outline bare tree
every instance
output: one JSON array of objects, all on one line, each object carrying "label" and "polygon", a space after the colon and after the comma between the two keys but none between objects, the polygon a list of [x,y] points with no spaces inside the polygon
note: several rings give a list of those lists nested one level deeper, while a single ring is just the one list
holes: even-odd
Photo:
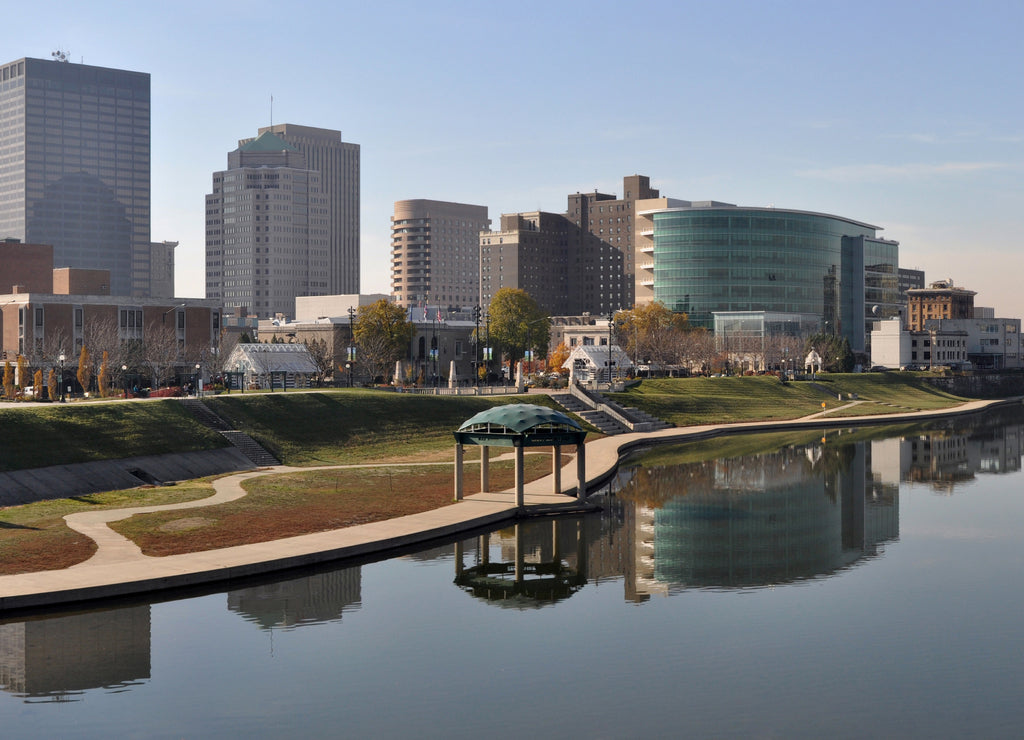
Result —
[{"label": "bare tree", "polygon": [[705,329],[697,329],[686,333],[683,356],[684,360],[683,364],[688,365],[691,370],[700,373],[705,373],[711,370],[717,354],[714,335]]},{"label": "bare tree", "polygon": [[396,351],[393,341],[387,336],[383,334],[366,334],[359,339],[359,362],[366,370],[372,382],[376,382],[376,378],[381,377],[387,380],[386,374],[395,361],[394,356]]},{"label": "bare tree", "polygon": [[41,345],[34,345],[29,360],[32,365],[40,367],[56,367],[59,363],[59,355],[64,352],[67,359],[71,357],[72,342],[62,327],[58,326],[47,331]]},{"label": "bare tree", "polygon": [[781,334],[765,338],[765,363],[769,369],[777,368],[784,372],[790,369],[798,368],[801,364],[803,359],[801,351],[805,340],[797,336]]},{"label": "bare tree", "polygon": [[317,370],[314,381],[318,387],[323,385],[327,378],[333,371],[333,355],[324,339],[318,339],[314,338],[305,340],[305,344],[309,352],[311,358],[316,366]]},{"label": "bare tree", "polygon": [[223,371],[223,365],[228,359],[235,348],[240,343],[241,335],[235,332],[228,332],[222,328],[219,335],[219,343],[217,349],[217,357],[220,364],[217,368],[217,372]]},{"label": "bare tree", "polygon": [[150,370],[154,386],[158,387],[165,381],[173,377],[173,369],[180,359],[181,354],[175,328],[158,324],[152,324],[147,328],[142,357],[142,364]]},{"label": "bare tree", "polygon": [[120,385],[123,381],[122,365],[131,368],[136,365],[131,361],[129,343],[121,339],[116,317],[103,318],[91,317],[85,324],[83,334],[83,342],[89,349],[93,358],[102,357],[105,352],[107,367],[107,380],[113,385]]}]

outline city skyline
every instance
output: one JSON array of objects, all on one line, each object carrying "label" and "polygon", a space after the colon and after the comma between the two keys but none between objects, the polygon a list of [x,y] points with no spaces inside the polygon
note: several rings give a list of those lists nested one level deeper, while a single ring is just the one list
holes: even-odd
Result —
[{"label": "city skyline", "polygon": [[[306,4],[288,11],[264,2],[201,4],[185,0],[172,15],[155,8],[101,2],[85,7],[14,7],[5,17],[10,44],[4,58],[47,58],[60,47],[75,62],[148,73],[152,89],[152,241],[177,240],[177,295],[204,296],[204,200],[210,177],[243,133],[280,123],[335,129],[362,147],[361,292],[390,292],[390,221],[395,201],[418,198],[481,204],[496,224],[504,213],[562,210],[566,193],[597,190],[621,196],[621,176],[643,172],[663,196],[839,214],[882,226],[881,237],[900,241],[900,266],[925,270],[927,282],[947,278],[978,293],[977,303],[1005,316],[1024,316],[1024,298],[1016,288],[1016,236],[1024,225],[1020,180],[1024,134],[1021,96],[1010,94],[1010,73],[1024,58],[1014,35],[1024,19],[1024,7],[1012,2],[931,4],[866,2],[853,6],[813,3],[648,4],[639,12],[601,1],[584,6],[522,2],[511,15],[499,7],[466,3]],[[258,68],[238,59],[238,46],[224,43],[225,28],[240,39],[273,38]]]}]

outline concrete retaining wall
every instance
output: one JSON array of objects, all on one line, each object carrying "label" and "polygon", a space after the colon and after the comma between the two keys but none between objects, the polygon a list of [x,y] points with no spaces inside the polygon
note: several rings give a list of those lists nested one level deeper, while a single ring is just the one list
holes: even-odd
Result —
[{"label": "concrete retaining wall", "polygon": [[967,398],[1004,398],[1024,395],[1024,373],[989,374],[976,373],[971,375],[943,377],[927,377],[927,382],[947,392]]},{"label": "concrete retaining wall", "polygon": [[130,488],[148,484],[159,484],[192,479],[212,475],[253,469],[255,465],[233,446],[216,450],[174,454],[145,456],[67,465],[62,465],[0,473],[0,506],[8,506],[106,491]]}]

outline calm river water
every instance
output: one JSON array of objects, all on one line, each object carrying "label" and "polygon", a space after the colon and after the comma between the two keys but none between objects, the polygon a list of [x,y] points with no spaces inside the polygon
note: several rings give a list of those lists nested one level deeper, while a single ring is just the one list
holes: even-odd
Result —
[{"label": "calm river water", "polygon": [[659,448],[627,462],[605,496],[603,513],[582,518],[536,520],[384,561],[297,574],[188,598],[0,622],[0,733],[4,737],[623,737],[652,736],[777,737],[1019,737],[1024,729],[1024,474],[1021,470],[1024,416],[1018,407],[936,425],[736,437],[690,446]]}]

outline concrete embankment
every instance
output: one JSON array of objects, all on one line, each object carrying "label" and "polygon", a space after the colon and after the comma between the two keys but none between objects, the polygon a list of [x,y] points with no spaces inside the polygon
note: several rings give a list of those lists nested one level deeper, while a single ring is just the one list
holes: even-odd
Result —
[{"label": "concrete embankment", "polygon": [[206,476],[253,469],[255,465],[234,447],[212,450],[145,456],[25,469],[0,473],[0,506],[11,506],[49,499],[85,495],[98,492],[132,488],[144,485],[157,485],[174,481],[189,480]]}]

